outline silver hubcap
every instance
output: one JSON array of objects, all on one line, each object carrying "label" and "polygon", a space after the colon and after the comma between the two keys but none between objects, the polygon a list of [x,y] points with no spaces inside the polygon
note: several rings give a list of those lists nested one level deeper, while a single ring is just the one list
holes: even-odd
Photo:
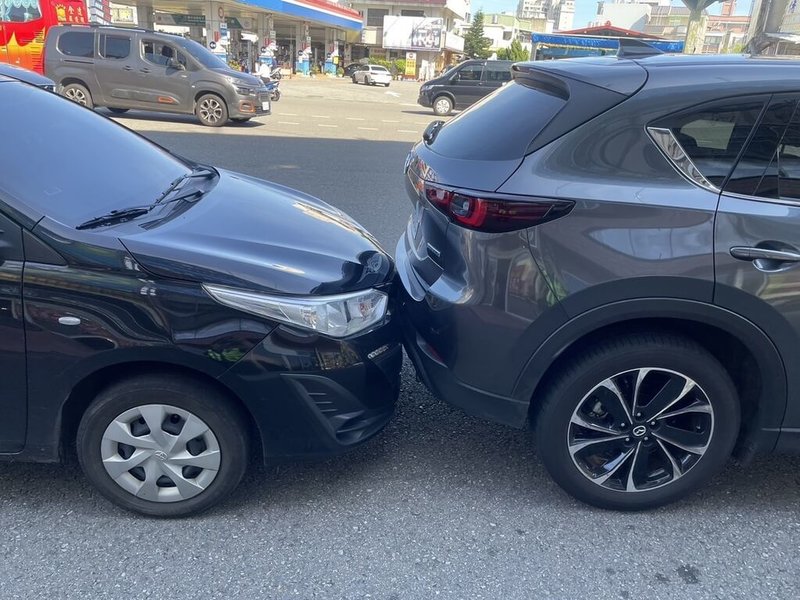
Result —
[{"label": "silver hubcap", "polygon": [[436,101],[436,108],[437,112],[441,113],[445,113],[449,112],[450,108],[450,102],[446,99],[440,99]]},{"label": "silver hubcap", "polygon": [[71,100],[81,105],[85,106],[87,103],[87,99],[85,94],[82,90],[75,88],[68,88],[65,92],[66,97]]},{"label": "silver hubcap", "polygon": [[202,118],[208,122],[215,123],[219,121],[222,117],[223,110],[219,101],[211,98],[206,98],[200,104],[199,111]]},{"label": "silver hubcap", "polygon": [[205,422],[186,410],[169,405],[151,404],[127,410],[112,421],[105,430],[101,442],[101,456],[105,470],[118,485],[136,497],[153,502],[174,502],[189,499],[203,492],[216,479],[220,466],[220,449],[216,437]]},{"label": "silver hubcap", "polygon": [[573,461],[583,475],[595,484],[609,489],[626,492],[648,491],[671,483],[683,476],[698,463],[708,448],[713,435],[714,410],[707,396],[697,383],[683,374],[664,369],[643,368],[623,372],[606,379],[595,387],[582,399],[573,413],[567,432],[567,446]]}]

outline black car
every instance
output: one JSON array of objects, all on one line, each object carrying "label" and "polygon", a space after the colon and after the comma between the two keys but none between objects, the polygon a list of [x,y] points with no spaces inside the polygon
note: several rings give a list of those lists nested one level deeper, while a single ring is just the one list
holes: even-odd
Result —
[{"label": "black car", "polygon": [[794,363],[800,332],[800,61],[738,56],[668,56],[621,39],[621,56],[514,64],[514,81],[447,123],[433,122],[407,159],[406,178],[414,212],[395,253],[402,284],[408,349],[423,378],[438,395],[476,415],[515,427],[533,427],[540,457],[555,480],[578,499],[606,508],[645,509],[681,498],[705,484],[725,465],[733,450],[743,461],[760,452],[800,450],[800,370]]},{"label": "black car", "polygon": [[33,71],[20,67],[6,63],[0,62],[0,77],[7,77],[21,81],[44,89],[51,92],[55,92],[55,83],[50,79]]},{"label": "black car", "polygon": [[449,115],[454,109],[465,109],[512,80],[511,71],[512,61],[492,60],[472,60],[465,61],[447,71],[439,76],[424,83],[420,88],[418,102],[421,106],[433,108],[434,113],[441,116]]},{"label": "black car", "polygon": [[352,63],[344,67],[344,77],[352,77],[356,71],[360,69],[363,65],[360,63]]},{"label": "black car", "polygon": [[2,120],[0,199],[0,371],[3,385],[0,455],[7,460],[54,462],[73,444],[86,475],[104,495],[124,508],[156,516],[179,516],[203,510],[229,495],[241,479],[251,452],[264,459],[323,456],[353,447],[381,430],[391,417],[398,392],[402,355],[392,305],[393,262],[369,234],[345,214],[319,200],[281,186],[182,160],[108,119],[61,97],[0,77],[0,110],[16,118]]}]

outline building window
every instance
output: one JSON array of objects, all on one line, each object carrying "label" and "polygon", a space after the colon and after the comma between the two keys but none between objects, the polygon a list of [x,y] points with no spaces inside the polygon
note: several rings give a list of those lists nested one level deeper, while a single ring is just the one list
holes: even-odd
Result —
[{"label": "building window", "polygon": [[389,15],[389,9],[379,9],[367,8],[367,26],[376,27],[383,27],[383,18]]},{"label": "building window", "polygon": [[401,10],[401,16],[414,17],[425,17],[424,11],[420,10]]},{"label": "building window", "polygon": [[513,33],[512,31],[504,31],[503,34],[503,39],[504,41],[508,41],[512,39]]}]

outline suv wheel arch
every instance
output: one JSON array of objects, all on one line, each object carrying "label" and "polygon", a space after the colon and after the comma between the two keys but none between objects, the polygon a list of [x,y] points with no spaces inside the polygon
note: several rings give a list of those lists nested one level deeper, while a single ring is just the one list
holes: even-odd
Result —
[{"label": "suv wheel arch", "polygon": [[[539,407],[537,396],[558,373],[562,365],[568,362],[572,356],[599,340],[635,332],[676,333],[698,342],[716,355],[731,373],[742,397],[743,409],[742,429],[736,453],[749,458],[757,452],[770,451],[775,447],[789,396],[787,375],[780,352],[769,336],[752,322],[735,313],[708,303],[675,298],[645,298],[612,303],[595,308],[565,323],[534,351],[515,384],[512,397],[530,400],[530,418],[534,421]],[[736,360],[744,365],[737,372]]]}]

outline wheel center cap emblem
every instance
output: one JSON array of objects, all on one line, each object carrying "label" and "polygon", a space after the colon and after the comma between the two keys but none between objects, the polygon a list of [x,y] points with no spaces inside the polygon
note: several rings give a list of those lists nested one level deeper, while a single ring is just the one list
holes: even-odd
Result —
[{"label": "wheel center cap emblem", "polygon": [[633,435],[637,437],[641,437],[645,435],[647,431],[647,430],[646,426],[641,425],[634,427],[632,430]]},{"label": "wheel center cap emblem", "polygon": [[159,450],[154,453],[154,456],[162,461],[166,461],[168,457],[166,453],[164,452]]}]

